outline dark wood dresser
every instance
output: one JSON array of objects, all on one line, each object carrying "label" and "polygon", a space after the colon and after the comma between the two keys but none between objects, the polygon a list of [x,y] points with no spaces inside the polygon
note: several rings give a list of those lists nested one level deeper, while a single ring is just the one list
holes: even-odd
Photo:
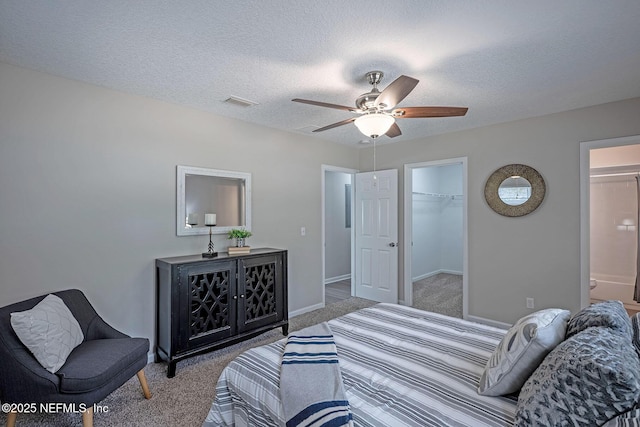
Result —
[{"label": "dark wood dresser", "polygon": [[200,254],[195,255],[156,259],[157,300],[156,361],[163,360],[168,362],[167,377],[175,376],[177,362],[194,355],[218,349],[252,337],[281,326],[284,336],[288,333],[287,278],[287,250],[268,248],[251,249],[250,254],[232,255],[222,252],[215,258],[203,258]]}]

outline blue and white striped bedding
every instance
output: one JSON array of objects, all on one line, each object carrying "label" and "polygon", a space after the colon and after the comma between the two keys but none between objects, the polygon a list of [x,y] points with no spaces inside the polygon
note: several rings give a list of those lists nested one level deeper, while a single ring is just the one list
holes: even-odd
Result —
[{"label": "blue and white striped bedding", "polygon": [[[344,386],[356,426],[513,426],[516,398],[480,396],[477,392],[478,382],[488,359],[506,331],[488,326],[394,304],[377,305],[351,313],[328,322],[335,339]],[[280,363],[286,339],[274,343],[249,350],[238,357],[225,368],[216,386],[216,398],[203,426],[280,426],[285,424],[279,388]]]}]

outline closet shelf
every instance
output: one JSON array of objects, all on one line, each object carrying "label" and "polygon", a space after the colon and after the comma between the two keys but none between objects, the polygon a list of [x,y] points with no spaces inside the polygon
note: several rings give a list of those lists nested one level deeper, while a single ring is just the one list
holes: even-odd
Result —
[{"label": "closet shelf", "polygon": [[419,196],[432,197],[440,199],[449,199],[454,200],[456,199],[461,200],[463,196],[464,195],[452,194],[434,193],[426,192],[428,193],[422,192],[412,192],[413,196]]}]

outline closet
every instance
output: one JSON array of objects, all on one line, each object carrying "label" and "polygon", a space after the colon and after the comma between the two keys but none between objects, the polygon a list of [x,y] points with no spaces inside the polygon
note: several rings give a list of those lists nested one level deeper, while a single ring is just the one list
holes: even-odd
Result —
[{"label": "closet", "polygon": [[412,169],[412,277],[413,282],[442,273],[462,275],[463,271],[463,176],[461,164],[450,164],[441,166],[430,166]]}]

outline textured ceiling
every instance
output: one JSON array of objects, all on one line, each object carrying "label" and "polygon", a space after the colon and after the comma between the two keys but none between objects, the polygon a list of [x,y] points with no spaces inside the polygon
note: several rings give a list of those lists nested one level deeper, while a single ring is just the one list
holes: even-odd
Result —
[{"label": "textured ceiling", "polygon": [[[640,0],[517,0],[468,1],[420,0],[314,1],[108,0],[62,0],[58,1],[2,0],[0,4],[0,61],[148,97],[155,98],[283,130],[303,133],[335,142],[356,146],[364,138],[352,124],[313,134],[309,130],[351,117],[352,113],[290,102],[297,97],[351,106],[357,96],[370,90],[363,74],[373,69],[385,72],[381,89],[403,73],[421,81],[399,106],[469,106],[466,117],[399,120],[403,135],[393,139],[382,137],[380,143],[406,140],[640,96]],[[246,108],[223,102],[232,95],[259,103]]]}]

